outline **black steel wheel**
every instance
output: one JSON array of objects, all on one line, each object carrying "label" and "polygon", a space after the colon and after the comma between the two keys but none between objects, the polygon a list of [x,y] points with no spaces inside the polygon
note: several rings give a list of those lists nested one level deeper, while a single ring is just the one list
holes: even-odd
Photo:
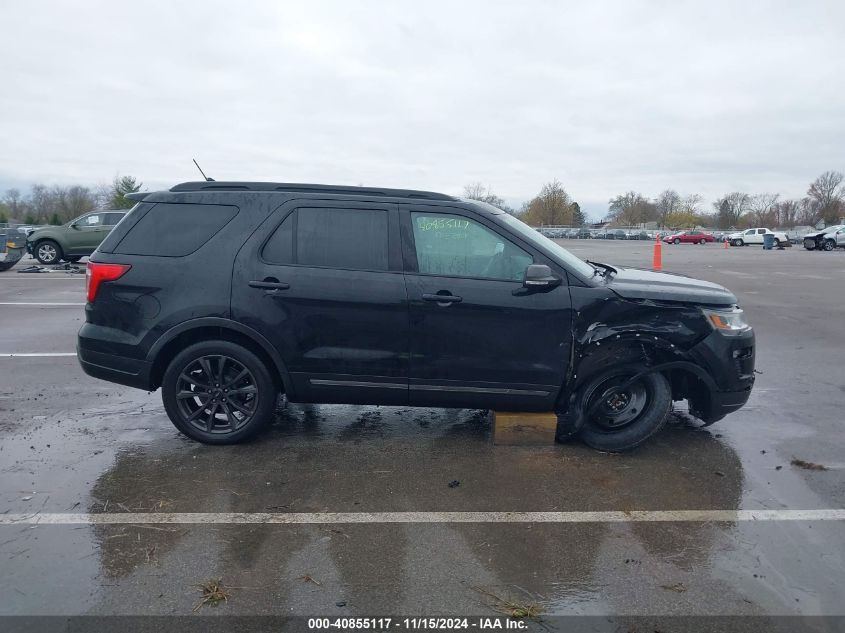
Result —
[{"label": "black steel wheel", "polygon": [[249,350],[229,341],[210,341],[190,346],[177,355],[169,365],[162,382],[162,398],[169,417],[179,430],[193,439],[206,443],[217,444],[237,443],[253,435],[270,420],[279,393],[264,362]]},{"label": "black steel wheel", "polygon": [[36,243],[34,249],[34,253],[36,258],[41,264],[46,265],[58,264],[63,256],[62,250],[58,243],[52,240],[43,240]]},{"label": "black steel wheel", "polygon": [[582,392],[582,407],[585,417],[585,423],[580,436],[589,446],[601,450],[615,452],[632,449],[645,441],[660,430],[665,423],[671,402],[671,388],[667,379],[661,373],[652,373],[642,376],[631,382],[637,371],[633,369],[623,370],[610,370],[591,381]]}]

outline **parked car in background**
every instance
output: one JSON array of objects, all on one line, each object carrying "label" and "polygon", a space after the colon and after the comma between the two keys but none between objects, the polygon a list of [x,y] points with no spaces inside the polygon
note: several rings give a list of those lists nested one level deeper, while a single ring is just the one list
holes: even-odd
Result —
[{"label": "parked car in background", "polygon": [[686,230],[663,237],[663,241],[667,243],[677,244],[686,243],[703,244],[709,242],[714,242],[715,240],[712,234],[704,232],[700,230]]},{"label": "parked car in background", "polygon": [[[825,250],[826,241],[826,237],[830,234],[834,236],[833,239],[835,244],[836,239],[836,235],[841,229],[845,229],[845,225],[834,225],[821,230],[815,231],[804,235],[803,240],[803,245],[806,250]],[[832,251],[835,246],[827,249]]]},{"label": "parked car in background", "polygon": [[92,254],[104,239],[126,214],[126,211],[107,210],[87,213],[63,225],[37,228],[27,235],[27,250],[43,265],[57,264],[62,260],[73,263],[78,261],[84,256]]},{"label": "parked car in background", "polygon": [[742,246],[754,244],[763,245],[765,234],[774,234],[775,246],[779,247],[786,246],[790,244],[788,237],[785,232],[777,232],[767,228],[751,228],[743,231],[733,233],[728,236],[728,240],[732,246]]},{"label": "parked car in background", "polygon": [[823,250],[827,251],[831,251],[837,248],[845,248],[845,226],[841,226],[830,232],[824,234]]}]

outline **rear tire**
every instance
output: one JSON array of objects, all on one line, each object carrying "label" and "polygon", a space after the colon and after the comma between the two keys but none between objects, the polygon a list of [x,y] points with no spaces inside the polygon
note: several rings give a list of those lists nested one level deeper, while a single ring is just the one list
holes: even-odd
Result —
[{"label": "rear tire", "polygon": [[58,264],[63,257],[63,252],[58,243],[52,240],[45,239],[36,243],[33,250],[36,258],[42,265],[49,265]]},{"label": "rear tire", "polygon": [[208,444],[232,444],[241,442],[253,436],[271,420],[278,397],[278,389],[265,363],[251,351],[231,341],[213,340],[191,345],[182,351],[170,362],[162,381],[162,399],[169,418],[179,431],[197,441]]},{"label": "rear tire", "polygon": [[589,383],[583,391],[582,403],[586,418],[585,424],[580,433],[582,440],[589,446],[600,451],[619,452],[635,448],[660,431],[666,421],[672,400],[671,387],[666,377],[659,373],[646,374],[623,392],[614,390],[638,373],[636,369],[612,369],[600,375]]}]

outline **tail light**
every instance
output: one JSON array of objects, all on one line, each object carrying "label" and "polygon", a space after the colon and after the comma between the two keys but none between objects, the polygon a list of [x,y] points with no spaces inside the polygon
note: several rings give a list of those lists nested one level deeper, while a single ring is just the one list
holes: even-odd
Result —
[{"label": "tail light", "polygon": [[118,279],[131,269],[131,265],[127,264],[111,264],[94,262],[88,261],[86,271],[86,282],[87,300],[89,303],[94,301],[101,283],[111,281]]}]

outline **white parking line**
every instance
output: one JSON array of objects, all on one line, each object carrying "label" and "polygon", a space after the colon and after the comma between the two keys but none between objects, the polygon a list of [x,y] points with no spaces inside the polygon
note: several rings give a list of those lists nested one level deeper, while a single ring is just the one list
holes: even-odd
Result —
[{"label": "white parking line", "polygon": [[81,513],[16,513],[0,514],[0,525],[27,524],[52,525],[135,524],[344,524],[367,523],[615,523],[638,522],[746,522],[809,521],[845,521],[845,509],[816,509],[812,510],[708,510],[541,512],[372,512],[346,513],[342,512],[298,513],[106,513],[99,514]]},{"label": "white parking line", "polygon": [[85,306],[85,302],[0,302],[0,306]]},{"label": "white parking line", "polygon": [[70,280],[75,280],[84,281],[86,276],[81,274],[71,275],[64,274],[62,275],[51,275],[48,273],[42,273],[40,274],[29,274],[24,277],[10,276],[0,276],[0,280],[17,280],[21,281],[27,279]]},{"label": "white parking line", "polygon": [[66,357],[77,356],[76,352],[63,352],[59,353],[0,353],[0,357],[6,358],[25,357]]}]

